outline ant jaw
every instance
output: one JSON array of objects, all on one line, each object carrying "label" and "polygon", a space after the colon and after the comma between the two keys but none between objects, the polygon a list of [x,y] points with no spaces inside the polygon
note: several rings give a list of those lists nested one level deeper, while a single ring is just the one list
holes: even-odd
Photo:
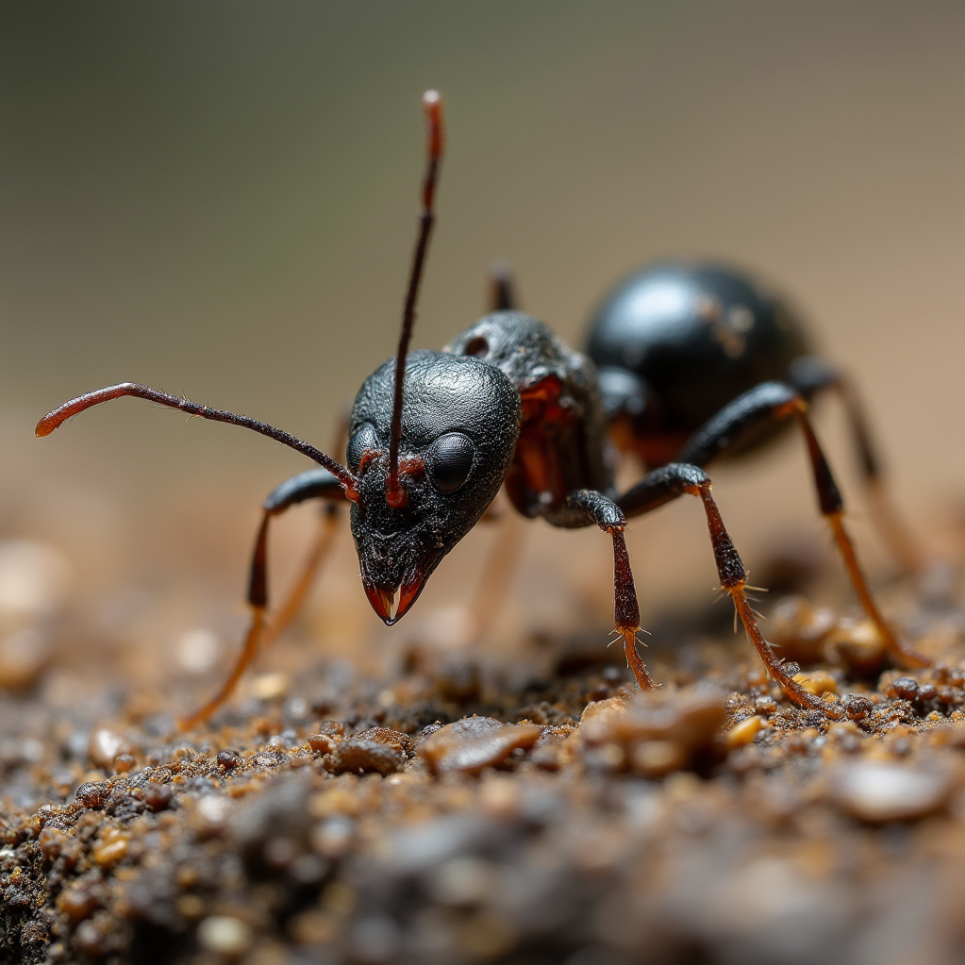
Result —
[{"label": "ant jaw", "polygon": [[378,587],[367,582],[363,584],[366,594],[373,609],[387,626],[393,626],[410,609],[419,595],[425,583],[425,578],[421,575],[417,575],[401,586],[386,588]]},{"label": "ant jaw", "polygon": [[389,590],[376,587],[365,586],[366,593],[373,608],[382,620],[388,625],[395,624],[399,594],[399,587]]}]

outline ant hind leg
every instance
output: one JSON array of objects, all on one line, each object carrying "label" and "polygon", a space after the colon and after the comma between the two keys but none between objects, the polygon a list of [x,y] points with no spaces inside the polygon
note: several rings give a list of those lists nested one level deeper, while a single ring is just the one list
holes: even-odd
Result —
[{"label": "ant hind leg", "polygon": [[757,430],[769,424],[789,418],[795,418],[805,440],[820,511],[829,524],[853,587],[868,617],[875,626],[885,646],[895,660],[905,666],[920,667],[929,665],[931,661],[901,643],[880,612],[860,565],[852,540],[844,524],[844,502],[828,462],[808,418],[806,400],[796,389],[783,383],[766,382],[750,390],[726,406],[693,435],[681,454],[681,460],[703,468],[716,458],[735,448]]}]

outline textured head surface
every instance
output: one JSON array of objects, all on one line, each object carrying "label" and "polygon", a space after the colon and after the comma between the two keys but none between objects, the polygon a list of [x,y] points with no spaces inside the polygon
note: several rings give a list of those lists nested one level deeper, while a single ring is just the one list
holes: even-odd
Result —
[{"label": "textured head surface", "polygon": [[367,379],[354,402],[349,432],[348,463],[359,479],[360,501],[352,506],[351,523],[361,566],[363,582],[374,608],[387,623],[394,622],[407,610],[438,563],[477,522],[499,490],[515,450],[520,424],[520,397],[512,384],[501,371],[479,360],[430,351],[419,351],[409,354],[406,369],[400,452],[400,477],[407,501],[397,510],[386,501],[395,360],[389,360]]}]

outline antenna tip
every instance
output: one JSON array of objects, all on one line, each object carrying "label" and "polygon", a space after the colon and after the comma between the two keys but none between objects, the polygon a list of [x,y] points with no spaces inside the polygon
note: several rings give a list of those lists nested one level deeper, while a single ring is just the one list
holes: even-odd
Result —
[{"label": "antenna tip", "polygon": [[439,104],[442,99],[441,94],[435,90],[429,90],[424,93],[422,98],[423,104],[426,108],[429,108]]}]

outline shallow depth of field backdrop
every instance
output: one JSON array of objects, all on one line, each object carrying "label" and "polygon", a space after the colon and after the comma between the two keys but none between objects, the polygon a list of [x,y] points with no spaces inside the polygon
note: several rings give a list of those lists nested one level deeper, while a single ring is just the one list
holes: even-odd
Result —
[{"label": "shallow depth of field backdrop", "polygon": [[[206,403],[252,414],[329,448],[338,416],[369,372],[393,352],[413,238],[423,147],[419,95],[433,85],[445,94],[450,132],[415,345],[436,348],[482,313],[484,273],[493,258],[507,258],[517,270],[523,306],[578,343],[588,311],[608,285],[639,264],[667,254],[715,255],[751,268],[796,297],[824,349],[859,380],[906,513],[931,533],[965,492],[962,364],[965,359],[965,6],[957,2],[508,3],[6,4],[0,11],[0,537],[39,537],[67,554],[76,588],[91,587],[102,601],[122,584],[161,612],[142,632],[161,652],[192,627],[223,623],[226,642],[239,626],[244,573],[260,500],[275,483],[308,465],[299,456],[252,434],[126,400],[86,414],[42,442],[31,435],[37,417],[72,395],[117,381],[136,380]],[[748,563],[787,532],[821,536],[799,440],[789,439],[778,454],[714,474],[721,508]],[[597,601],[605,630],[609,545],[597,532],[555,532],[533,523],[513,612],[527,621],[567,622],[577,605],[567,582]],[[678,504],[634,525],[631,544],[646,620],[669,593],[706,595],[716,580],[700,512]],[[415,611],[394,633],[467,596],[490,534],[472,534],[434,578]],[[347,537],[314,606],[330,613],[349,600],[360,609],[342,629],[364,640],[384,632],[364,603]],[[865,520],[839,414],[825,403],[818,418],[857,514],[855,532],[879,574],[887,565]],[[312,516],[302,509],[279,528],[272,573],[290,574]],[[163,602],[189,599],[200,581],[216,590],[172,612]]]}]

